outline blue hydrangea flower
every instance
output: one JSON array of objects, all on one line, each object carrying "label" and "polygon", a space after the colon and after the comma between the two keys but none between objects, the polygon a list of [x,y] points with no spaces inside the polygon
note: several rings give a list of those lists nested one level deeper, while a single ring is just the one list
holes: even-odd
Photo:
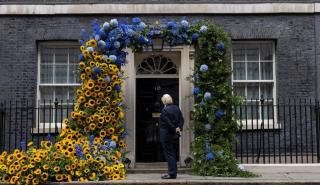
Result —
[{"label": "blue hydrangea flower", "polygon": [[193,90],[193,94],[198,95],[200,92],[201,91],[199,87],[194,87]]},{"label": "blue hydrangea flower", "polygon": [[211,99],[211,93],[209,92],[205,92],[204,96],[204,100],[208,101],[209,100]]},{"label": "blue hydrangea flower", "polygon": [[200,71],[203,72],[207,72],[208,70],[208,66],[205,64],[204,64],[200,66]]},{"label": "blue hydrangea flower", "polygon": [[138,25],[141,21],[141,19],[137,17],[133,18],[132,19],[132,23],[136,25]]},{"label": "blue hydrangea flower", "polygon": [[181,24],[184,28],[188,28],[189,26],[189,22],[185,20],[183,20],[182,19]]},{"label": "blue hydrangea flower", "polygon": [[120,84],[119,86],[118,84],[116,87],[115,85],[115,90],[119,92],[120,92],[121,88]]},{"label": "blue hydrangea flower", "polygon": [[131,29],[127,29],[125,32],[126,35],[130,37],[132,37],[134,33],[135,32]]},{"label": "blue hydrangea flower", "polygon": [[211,124],[207,123],[209,124],[205,124],[205,126],[204,126],[206,131],[211,131],[212,129],[212,128]]},{"label": "blue hydrangea flower", "polygon": [[146,26],[147,25],[143,22],[140,22],[138,26],[139,30],[143,30]]},{"label": "blue hydrangea flower", "polygon": [[101,50],[105,48],[106,47],[106,43],[102,40],[99,40],[98,42],[98,46],[99,50]]},{"label": "blue hydrangea flower", "polygon": [[199,34],[197,33],[193,33],[192,36],[192,41],[194,42],[198,40],[199,36]]},{"label": "blue hydrangea flower", "polygon": [[111,81],[110,77],[108,76],[103,79],[108,83]]},{"label": "blue hydrangea flower", "polygon": [[21,141],[20,144],[20,150],[25,151],[26,151],[26,142],[25,141]]},{"label": "blue hydrangea flower", "polygon": [[120,48],[120,43],[121,42],[118,41],[114,42],[113,46],[115,46],[113,47],[117,49]]},{"label": "blue hydrangea flower", "polygon": [[75,147],[76,153],[79,158],[84,158],[84,155],[82,147],[80,144],[76,144]]},{"label": "blue hydrangea flower", "polygon": [[97,41],[101,39],[99,38],[101,38],[99,34],[96,34],[94,37],[94,39]]},{"label": "blue hydrangea flower", "polygon": [[207,31],[207,26],[203,25],[203,27],[202,25],[199,31],[201,33],[203,33]]},{"label": "blue hydrangea flower", "polygon": [[131,45],[131,41],[128,37],[128,39],[125,39],[125,44],[127,47]]},{"label": "blue hydrangea flower", "polygon": [[118,72],[118,77],[121,78],[123,77],[123,74],[120,72]]},{"label": "blue hydrangea flower", "polygon": [[219,109],[219,111],[218,109],[215,113],[215,117],[218,119],[220,119],[224,116],[224,112],[223,111]]},{"label": "blue hydrangea flower", "polygon": [[137,39],[139,43],[140,42],[141,43],[145,43],[146,42],[146,38],[142,35],[139,35]]},{"label": "blue hydrangea flower", "polygon": [[122,139],[123,139],[128,135],[127,131],[124,131],[120,137]]},{"label": "blue hydrangea flower", "polygon": [[81,61],[85,59],[83,55],[81,54],[79,54],[79,60]]},{"label": "blue hydrangea flower", "polygon": [[111,19],[110,24],[110,26],[115,27],[119,26],[118,25],[118,23],[117,19]]},{"label": "blue hydrangea flower", "polygon": [[94,52],[94,48],[92,47],[87,47],[87,49],[90,53]]},{"label": "blue hydrangea flower", "polygon": [[81,34],[84,40],[87,41],[90,39],[89,33],[84,30],[86,29],[81,29]]},{"label": "blue hydrangea flower", "polygon": [[207,154],[208,153],[211,151],[211,148],[209,143],[206,139],[204,142],[205,146],[205,150]]},{"label": "blue hydrangea flower", "polygon": [[225,47],[223,42],[218,42],[220,43],[216,44],[216,48],[220,51],[222,51],[226,48]]},{"label": "blue hydrangea flower", "polygon": [[109,29],[110,25],[108,22],[105,22],[103,25],[103,29],[106,31]]},{"label": "blue hydrangea flower", "polygon": [[110,55],[109,57],[114,63],[117,59],[118,58],[114,55]]},{"label": "blue hydrangea flower", "polygon": [[168,22],[167,23],[167,27],[168,29],[172,29],[178,26],[177,25],[175,22],[170,21]]},{"label": "blue hydrangea flower", "polygon": [[206,160],[211,160],[215,157],[213,153],[211,152],[210,152],[206,154]]},{"label": "blue hydrangea flower", "polygon": [[200,80],[199,74],[197,73],[196,73],[194,78],[196,83],[197,82]]},{"label": "blue hydrangea flower", "polygon": [[93,70],[94,73],[97,74],[101,73],[101,69],[98,67],[94,67]]},{"label": "blue hydrangea flower", "polygon": [[97,76],[94,74],[92,74],[92,78],[93,80],[97,80]]},{"label": "blue hydrangea flower", "polygon": [[90,135],[89,138],[89,146],[90,148],[93,144],[95,136],[94,135]]},{"label": "blue hydrangea flower", "polygon": [[114,141],[110,141],[109,145],[111,149],[112,148],[115,148],[116,147],[116,143]]},{"label": "blue hydrangea flower", "polygon": [[50,133],[48,133],[46,137],[46,140],[50,141],[52,144],[54,142],[54,138],[52,138]]}]

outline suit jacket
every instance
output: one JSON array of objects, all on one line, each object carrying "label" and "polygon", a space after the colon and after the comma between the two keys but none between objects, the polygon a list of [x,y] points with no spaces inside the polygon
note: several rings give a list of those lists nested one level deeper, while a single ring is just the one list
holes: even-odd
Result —
[{"label": "suit jacket", "polygon": [[176,137],[176,128],[179,127],[181,131],[183,128],[184,123],[184,119],[181,111],[179,107],[173,104],[169,104],[162,109],[160,117],[160,141],[163,142],[167,141],[172,140]]}]

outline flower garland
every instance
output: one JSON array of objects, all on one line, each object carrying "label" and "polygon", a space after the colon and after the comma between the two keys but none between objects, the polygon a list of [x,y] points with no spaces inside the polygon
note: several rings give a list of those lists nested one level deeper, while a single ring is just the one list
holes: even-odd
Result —
[{"label": "flower garland", "polygon": [[126,55],[125,48],[130,47],[136,52],[152,46],[154,38],[161,38],[170,46],[194,44],[199,51],[195,68],[195,72],[191,79],[195,86],[193,92],[195,99],[193,129],[196,137],[192,145],[192,153],[194,160],[192,167],[197,174],[204,175],[212,175],[235,176],[242,173],[237,167],[237,162],[232,153],[232,144],[238,127],[231,107],[236,102],[236,98],[232,96],[231,87],[228,81],[230,74],[230,64],[226,57],[226,47],[229,42],[227,35],[223,30],[208,22],[191,25],[186,19],[179,22],[170,21],[162,23],[160,27],[150,28],[139,18],[133,18],[131,24],[113,19],[100,25],[94,20],[92,24],[92,35],[81,29],[82,36],[79,59],[79,69],[82,86],[76,90],[77,102],[71,115],[71,119],[64,119],[64,127],[56,139],[49,138],[42,142],[38,149],[34,147],[32,142],[20,149],[15,149],[13,153],[3,152],[0,156],[0,182],[9,182],[13,184],[43,184],[52,181],[83,181],[116,180],[125,178],[124,157],[126,145],[124,139],[127,134],[124,127],[124,108],[122,87],[123,81],[126,76],[122,67],[126,62]]}]

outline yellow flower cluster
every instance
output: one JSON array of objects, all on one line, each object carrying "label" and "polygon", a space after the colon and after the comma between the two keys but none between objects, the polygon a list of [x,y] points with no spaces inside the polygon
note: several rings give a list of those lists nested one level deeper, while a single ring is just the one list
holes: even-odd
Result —
[{"label": "yellow flower cluster", "polygon": [[125,168],[122,162],[124,158],[122,153],[126,145],[124,139],[124,111],[122,106],[123,96],[121,89],[123,82],[124,71],[117,66],[111,58],[107,57],[96,51],[92,52],[88,51],[87,47],[97,47],[96,40],[89,40],[84,47],[82,45],[80,49],[85,59],[79,63],[80,77],[83,82],[81,87],[76,91],[77,97],[77,102],[74,107],[70,120],[64,119],[64,127],[55,141],[42,141],[41,145],[38,149],[34,147],[32,142],[28,142],[28,151],[23,151],[16,149],[11,153],[3,152],[0,156],[0,182],[8,182],[12,184],[44,184],[50,181],[85,181],[108,180],[117,180],[125,178]]}]

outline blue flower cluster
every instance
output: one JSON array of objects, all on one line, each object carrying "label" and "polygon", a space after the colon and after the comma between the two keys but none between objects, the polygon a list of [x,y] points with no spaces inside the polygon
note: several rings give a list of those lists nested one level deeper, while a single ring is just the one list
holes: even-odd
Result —
[{"label": "blue flower cluster", "polygon": [[221,150],[217,151],[216,152],[212,151],[211,147],[208,141],[207,140],[204,142],[205,146],[206,159],[207,161],[210,160],[215,159],[213,158],[218,157],[224,154],[225,153]]},{"label": "blue flower cluster", "polygon": [[[146,25],[139,17],[132,18],[131,23],[127,21],[119,21],[116,19],[112,19],[108,22],[105,22],[101,27],[96,20],[93,21],[91,26],[93,31],[91,35],[83,29],[80,31],[83,38],[80,42],[83,47],[90,53],[98,52],[102,52],[104,57],[102,58],[112,58],[112,62],[119,66],[125,64],[127,53],[123,49],[128,47],[132,47],[134,51],[142,50],[153,45],[155,38],[160,38],[170,46],[174,46],[179,45],[195,43],[199,39],[200,35],[206,32],[208,28],[204,25],[197,31],[194,29],[190,29],[192,26],[188,21],[184,19],[179,22],[173,21],[162,21],[160,26],[156,26],[152,28],[146,26]],[[93,39],[97,42],[95,46],[87,46],[85,43]],[[225,47],[221,43],[216,45],[218,49]],[[79,56],[80,60],[84,60],[84,56],[81,53]],[[95,69],[93,72],[97,74],[99,73],[99,69]]]},{"label": "blue flower cluster", "polygon": [[208,141],[206,141],[204,142],[205,146],[206,158],[206,160],[210,160],[214,159],[215,155],[211,150],[211,147]]}]

